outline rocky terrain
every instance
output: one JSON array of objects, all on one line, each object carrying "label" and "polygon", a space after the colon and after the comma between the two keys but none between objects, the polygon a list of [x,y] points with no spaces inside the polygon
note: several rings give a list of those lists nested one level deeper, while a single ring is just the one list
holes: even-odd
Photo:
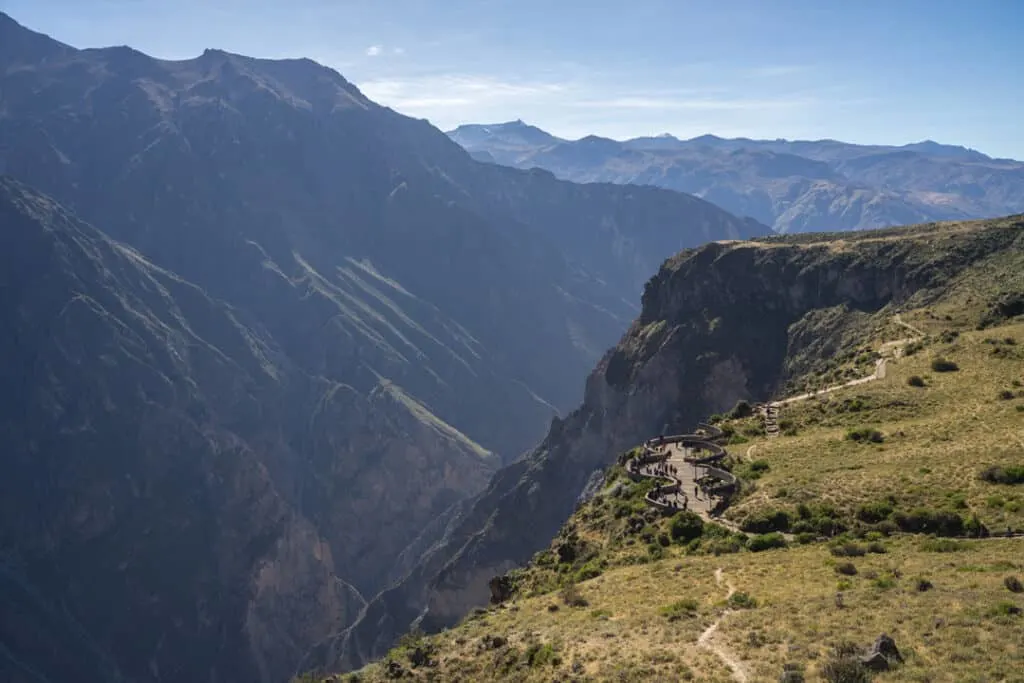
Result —
[{"label": "rocky terrain", "polygon": [[408,571],[443,531],[447,509],[484,488],[492,473],[541,439],[553,416],[575,405],[586,372],[636,315],[636,296],[651,272],[676,250],[719,238],[747,238],[768,230],[696,198],[661,189],[571,184],[542,171],[523,171],[478,163],[436,128],[374,104],[338,73],[307,60],[268,61],[209,50],[191,61],[160,61],[127,47],[76,49],[29,30],[0,13],[0,172],[5,178],[0,310],[4,356],[0,452],[4,455],[3,588],[19,611],[3,610],[2,663],[13,679],[283,681],[317,644],[355,619],[364,601]]},{"label": "rocky terrain", "polygon": [[448,134],[480,160],[522,168],[538,167],[552,171],[559,177],[580,182],[608,182],[652,185],[692,193],[741,216],[750,216],[782,233],[822,230],[858,230],[931,221],[995,217],[1024,211],[1024,162],[992,158],[970,149],[928,141],[901,146],[857,145],[828,140],[808,141],[725,139],[710,135],[682,141],[669,135],[618,141],[592,136],[573,141],[557,138],[518,120],[505,124],[461,126]]},{"label": "rocky terrain", "polygon": [[[389,628],[395,638],[412,624],[429,632],[454,625],[472,609],[488,603],[491,579],[523,565],[552,539],[575,509],[579,495],[601,489],[602,472],[621,454],[653,436],[691,431],[698,421],[730,409],[739,401],[762,401],[875,374],[879,348],[908,334],[893,314],[906,309],[937,317],[928,330],[949,344],[957,331],[1003,324],[1024,313],[1024,220],[1017,217],[986,222],[933,224],[874,232],[775,237],[760,241],[718,243],[684,251],[666,263],[644,289],[642,313],[616,347],[608,352],[588,379],[583,405],[564,419],[555,421],[543,443],[524,459],[503,470],[450,523],[443,543],[400,584],[370,603],[341,646],[349,667],[383,653]],[[981,460],[998,459],[1001,467],[1020,462],[1022,445],[1010,426],[1018,412],[998,400],[1001,380],[1011,399],[1018,394],[1009,384],[1019,371],[1020,353],[1010,346],[990,354],[982,339],[1000,340],[1002,332],[976,333],[972,346],[986,364],[975,372],[973,390],[990,397],[1001,427],[988,432],[996,444],[960,442],[958,449],[941,451],[951,496],[963,485],[963,448],[982,457],[970,477],[982,469]],[[801,478],[810,459],[830,449],[835,428],[817,433],[777,482],[780,488]],[[850,386],[883,390],[902,379],[889,369],[883,380]],[[932,419],[947,419],[951,412],[940,403],[928,403]],[[954,406],[958,389],[951,384],[941,399]],[[763,495],[751,499],[747,515],[763,507]],[[884,490],[866,490],[864,503],[886,494]],[[916,430],[927,441],[936,431],[930,427]],[[979,418],[966,413],[961,419],[975,426]],[[905,418],[896,404],[893,422]],[[837,453],[837,469],[849,454]],[[907,495],[905,483],[892,491]],[[816,489],[808,500],[828,494]],[[995,515],[985,523],[1004,523]],[[935,469],[934,459],[920,467]],[[1004,355],[1018,365],[1001,363]],[[778,422],[784,432],[793,426]]]}]

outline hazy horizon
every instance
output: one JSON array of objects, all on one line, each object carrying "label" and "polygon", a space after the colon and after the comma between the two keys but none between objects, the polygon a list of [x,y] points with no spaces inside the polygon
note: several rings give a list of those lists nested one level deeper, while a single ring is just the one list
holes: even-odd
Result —
[{"label": "hazy horizon", "polygon": [[395,0],[384,7],[367,1],[294,0],[288,4],[257,0],[0,0],[0,9],[27,27],[79,48],[126,44],[156,57],[182,60],[211,47],[264,58],[307,57],[337,70],[373,100],[447,130],[469,123],[492,124],[520,119],[567,140],[593,135],[620,140],[668,133],[685,140],[709,133],[724,138],[835,140],[857,144],[903,145],[928,140],[971,148],[996,158],[1024,159],[1024,139],[1019,134],[1019,110],[1024,101],[1024,81],[1014,72],[1024,55],[1014,29],[1024,23],[1024,4],[985,0],[974,3],[907,1],[894,5],[872,0],[852,6],[825,6],[806,0],[794,0],[769,7],[753,0],[707,3],[642,0],[628,4],[598,0],[583,10],[530,0],[454,0],[443,4],[426,0]]}]

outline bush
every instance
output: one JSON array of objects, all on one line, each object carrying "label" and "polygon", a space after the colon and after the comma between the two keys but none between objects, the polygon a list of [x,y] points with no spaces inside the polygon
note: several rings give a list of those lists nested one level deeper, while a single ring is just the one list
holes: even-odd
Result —
[{"label": "bush", "polygon": [[528,666],[532,668],[537,667],[542,667],[548,665],[556,666],[561,663],[561,659],[557,654],[551,644],[532,643],[526,650],[524,654],[524,658]]},{"label": "bush", "polygon": [[833,556],[840,557],[860,557],[865,555],[867,551],[864,547],[852,542],[847,542],[832,547],[830,551]]},{"label": "bush", "polygon": [[749,417],[753,415],[753,409],[749,402],[744,400],[739,400],[729,414],[729,417],[736,419],[740,419]]},{"label": "bush", "polygon": [[868,523],[875,523],[880,522],[888,518],[893,513],[893,507],[888,501],[881,501],[862,505],[857,510],[855,515],[858,520]]},{"label": "bush", "polygon": [[870,683],[872,676],[871,671],[861,663],[860,659],[855,655],[833,655],[826,662],[822,668],[822,677],[830,683]]},{"label": "bush", "polygon": [[764,534],[775,531],[787,531],[790,526],[790,516],[785,510],[766,510],[754,514],[746,518],[740,526],[743,531],[751,533]]},{"label": "bush", "polygon": [[805,683],[805,676],[803,664],[794,662],[784,664],[782,673],[779,679],[779,683]]},{"label": "bush", "polygon": [[1024,592],[1024,585],[1018,577],[1014,576],[1008,576],[1004,578],[1004,586],[1010,591],[1014,593],[1020,593]]},{"label": "bush", "polygon": [[575,584],[571,583],[561,589],[560,596],[562,600],[567,606],[574,607],[585,607],[590,604],[580,592],[578,588]]},{"label": "bush", "polygon": [[907,382],[908,386],[921,388],[927,386],[923,378],[917,375],[915,375],[908,378]]},{"label": "bush", "polygon": [[682,511],[677,513],[671,518],[670,529],[671,538],[676,541],[682,543],[686,543],[701,536],[704,530],[704,524],[700,516],[691,511]]},{"label": "bush", "polygon": [[867,549],[869,553],[878,554],[883,554],[887,553],[887,548],[881,543],[876,541],[868,544]]},{"label": "bush", "polygon": [[982,471],[979,475],[979,478],[989,483],[1011,485],[1024,483],[1024,465],[1005,467],[991,466]]},{"label": "bush", "polygon": [[915,581],[915,587],[918,592],[925,592],[933,588],[933,584],[927,578],[923,577],[918,577]]},{"label": "bush", "polygon": [[729,606],[734,609],[754,609],[757,605],[756,599],[744,592],[737,592],[728,598],[727,602]]},{"label": "bush", "polygon": [[842,575],[848,576],[852,576],[857,575],[858,572],[854,564],[850,562],[844,562],[836,564],[835,568],[836,572]]},{"label": "bush", "polygon": [[599,561],[592,559],[577,570],[573,577],[575,582],[581,582],[598,577],[602,574],[603,569]]},{"label": "bush", "polygon": [[859,443],[882,443],[884,440],[884,435],[876,429],[866,428],[853,429],[846,433],[845,439]]},{"label": "bush", "polygon": [[914,533],[931,533],[942,536],[959,536],[964,534],[965,529],[964,520],[955,512],[944,510],[935,511],[924,508],[918,508],[909,513],[898,511],[893,514],[893,520],[902,531]]},{"label": "bush", "polygon": [[686,617],[692,617],[696,614],[698,607],[696,600],[687,598],[688,599],[682,599],[660,608],[659,613],[670,621],[676,621]]},{"label": "bush", "polygon": [[749,539],[747,546],[750,551],[757,552],[775,548],[785,548],[788,544],[784,536],[776,531],[768,534],[757,535]]},{"label": "bush", "polygon": [[954,362],[940,357],[932,360],[931,365],[931,369],[936,372],[951,372],[958,371],[960,367]]},{"label": "bush", "polygon": [[1003,390],[999,392],[998,397],[1001,400],[1012,400],[1016,397],[1012,390]]}]

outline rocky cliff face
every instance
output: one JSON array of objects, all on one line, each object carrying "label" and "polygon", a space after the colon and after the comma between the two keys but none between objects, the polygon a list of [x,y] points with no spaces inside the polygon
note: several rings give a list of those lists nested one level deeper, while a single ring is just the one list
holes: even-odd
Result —
[{"label": "rocky cliff face", "polygon": [[683,252],[666,263],[644,289],[642,313],[619,343],[605,355],[587,381],[584,404],[564,420],[556,420],[542,444],[525,458],[498,473],[485,492],[464,505],[462,514],[452,522],[443,543],[403,582],[371,603],[347,636],[343,649],[349,666],[381,652],[382,636],[398,614],[431,630],[453,624],[472,607],[487,603],[487,580],[525,562],[554,536],[593,473],[609,465],[619,453],[660,432],[685,431],[710,414],[731,408],[738,399],[766,400],[791,376],[806,371],[807,350],[813,346],[814,357],[828,358],[840,343],[843,325],[854,326],[858,317],[914,298],[924,302],[961,270],[1004,250],[1024,248],[1023,221],[1007,220],[967,231],[932,225],[855,235],[832,234],[741,243],[718,243]]}]

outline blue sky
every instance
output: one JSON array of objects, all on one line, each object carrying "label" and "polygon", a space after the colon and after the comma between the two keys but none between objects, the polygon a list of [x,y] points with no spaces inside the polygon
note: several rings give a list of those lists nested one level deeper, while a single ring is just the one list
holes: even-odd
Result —
[{"label": "blue sky", "polygon": [[22,23],[78,47],[126,44],[162,58],[189,58],[211,47],[262,57],[306,56],[335,68],[378,101],[447,129],[464,122],[497,122],[521,118],[567,138],[593,134],[622,138],[666,132],[685,138],[707,133],[767,138],[833,138],[855,142],[899,144],[928,138],[972,147],[992,155],[1024,159],[1024,0],[711,0],[285,0],[0,0],[0,8]]}]

